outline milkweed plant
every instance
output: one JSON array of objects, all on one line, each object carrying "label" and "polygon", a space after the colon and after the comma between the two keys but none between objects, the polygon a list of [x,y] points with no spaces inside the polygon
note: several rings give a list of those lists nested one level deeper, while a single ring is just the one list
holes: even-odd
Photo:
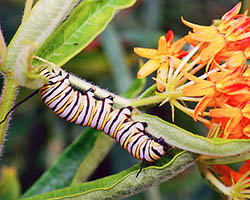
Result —
[{"label": "milkweed plant", "polygon": [[[199,171],[207,185],[228,199],[233,199],[237,200],[250,198],[250,73],[249,65],[250,51],[250,18],[247,10],[240,11],[242,2],[240,2],[218,19],[214,20],[210,26],[199,25],[186,20],[185,16],[180,17],[183,25],[191,29],[186,35],[178,39],[174,39],[174,30],[170,30],[158,38],[158,44],[157,48],[134,47],[134,52],[139,60],[137,77],[127,91],[118,95],[108,91],[74,75],[70,76],[70,82],[81,90],[95,89],[95,95],[101,99],[110,95],[114,96],[114,106],[118,108],[132,106],[134,110],[131,119],[147,123],[147,130],[153,137],[163,139],[171,148],[168,153],[155,163],[145,163],[140,174],[141,163],[119,173],[92,181],[86,181],[104,158],[114,143],[113,139],[105,137],[95,129],[87,128],[73,143],[69,145],[50,167],[21,197],[16,169],[12,167],[2,166],[0,184],[0,194],[2,199],[118,199],[134,195],[162,182],[169,180],[193,165],[197,165]],[[11,42],[7,47],[3,36],[0,32],[0,69],[4,77],[4,85],[1,93],[0,114],[0,120],[4,119],[9,110],[16,104],[15,99],[19,87],[24,87],[35,90],[40,88],[49,81],[38,73],[46,66],[52,66],[61,67],[82,50],[103,31],[116,13],[135,4],[137,0],[52,0],[39,0],[34,6],[32,0],[27,0],[21,24]],[[175,113],[177,109],[181,111],[196,123],[200,123],[208,130],[205,136],[200,133],[192,133],[175,125]],[[165,106],[170,104],[172,123],[167,122],[154,115],[145,114],[145,109],[155,106]],[[6,142],[6,136],[10,117],[0,125],[0,142],[2,158],[4,158],[4,149]],[[122,71],[118,79],[127,80],[127,69],[122,66],[112,66]],[[153,85],[145,86],[146,77],[156,71]],[[121,87],[129,83],[125,80]],[[238,169],[234,167],[233,163],[237,163]]]}]

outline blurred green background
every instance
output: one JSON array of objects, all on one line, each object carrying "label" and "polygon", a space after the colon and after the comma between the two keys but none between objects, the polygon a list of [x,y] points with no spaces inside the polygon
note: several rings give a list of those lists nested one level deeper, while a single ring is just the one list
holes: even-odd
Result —
[{"label": "blurred green background", "polygon": [[[238,1],[228,0],[211,0],[207,1],[199,0],[139,0],[134,6],[121,12],[116,14],[115,18],[104,33],[90,44],[88,48],[84,50],[63,67],[65,69],[104,88],[117,93],[125,90],[136,76],[136,72],[138,68],[138,58],[133,52],[133,47],[138,46],[156,48],[159,36],[164,35],[170,28],[174,31],[176,38],[184,36],[190,30],[181,23],[180,18],[182,16],[187,20],[197,24],[210,25],[213,19],[219,18],[226,12],[232,8]],[[33,184],[38,178],[51,164],[65,148],[69,144],[82,132],[84,128],[68,123],[57,116],[43,104],[39,96],[35,96],[16,110],[12,116],[12,120],[10,124],[4,150],[1,156],[1,165],[15,166],[18,172],[23,192]],[[220,196],[210,189],[203,181],[200,176],[196,167],[192,167],[173,179],[149,190],[134,196],[127,199],[203,199],[220,199]],[[0,0],[0,24],[7,43],[8,44],[15,33],[21,21],[25,0]],[[91,179],[95,179],[119,172],[130,167],[138,161],[131,156],[117,144],[113,148],[107,157],[92,176]],[[193,132],[205,135],[207,130],[200,125],[194,124],[192,119],[176,111],[175,123]],[[166,120],[171,121],[170,117],[171,115],[169,105],[165,104],[162,108],[157,106],[148,110],[149,113],[157,115]],[[17,97],[17,101],[24,98],[33,91],[21,87]],[[120,71],[118,66],[122,65],[128,69],[127,74]],[[151,78],[154,74],[146,80],[148,80],[147,86],[154,84]],[[245,1],[244,5],[246,8],[249,1]]]}]

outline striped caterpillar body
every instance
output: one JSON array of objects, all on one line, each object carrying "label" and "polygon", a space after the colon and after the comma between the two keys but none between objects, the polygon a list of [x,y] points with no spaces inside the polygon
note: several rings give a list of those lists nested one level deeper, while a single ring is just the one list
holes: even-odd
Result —
[{"label": "striped caterpillar body", "polygon": [[153,162],[160,159],[164,155],[168,149],[168,146],[162,138],[157,139],[148,134],[145,129],[148,124],[141,122],[131,120],[132,107],[126,107],[119,109],[115,109],[113,106],[113,97],[109,96],[100,100],[96,100],[94,97],[94,90],[90,89],[82,93],[79,91],[73,89],[70,84],[68,73],[59,69],[55,70],[46,68],[41,71],[41,75],[48,78],[49,82],[40,89],[39,88],[39,93],[46,105],[62,118],[70,122],[84,126],[88,126],[102,131],[106,134],[115,139],[126,150],[134,157],[142,161]]}]

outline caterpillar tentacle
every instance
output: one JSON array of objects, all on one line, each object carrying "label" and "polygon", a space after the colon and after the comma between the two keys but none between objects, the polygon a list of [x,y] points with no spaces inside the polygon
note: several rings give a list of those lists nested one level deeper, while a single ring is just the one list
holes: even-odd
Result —
[{"label": "caterpillar tentacle", "polygon": [[83,126],[88,126],[102,131],[106,134],[115,139],[126,150],[133,156],[138,159],[143,161],[152,162],[158,160],[167,153],[168,147],[167,143],[161,138],[157,139],[152,137],[146,131],[147,123],[131,120],[132,107],[124,107],[120,109],[115,109],[113,106],[113,97],[109,96],[100,100],[95,99],[94,89],[91,88],[83,93],[79,91],[75,90],[71,87],[68,73],[60,69],[51,71],[47,67],[41,71],[40,74],[49,79],[48,84],[44,85],[39,91],[41,97],[47,106],[53,110],[56,114],[68,121]]}]

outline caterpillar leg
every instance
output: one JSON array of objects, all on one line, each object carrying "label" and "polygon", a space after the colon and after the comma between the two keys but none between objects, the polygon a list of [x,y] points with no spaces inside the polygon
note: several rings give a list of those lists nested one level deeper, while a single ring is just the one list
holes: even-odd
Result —
[{"label": "caterpillar leg", "polygon": [[95,89],[91,87],[92,88],[90,88],[83,93],[86,94],[88,92],[94,93],[95,91]]},{"label": "caterpillar leg", "polygon": [[145,163],[145,162],[144,158],[141,163],[140,169],[136,176],[136,179],[138,177],[142,170]]}]

